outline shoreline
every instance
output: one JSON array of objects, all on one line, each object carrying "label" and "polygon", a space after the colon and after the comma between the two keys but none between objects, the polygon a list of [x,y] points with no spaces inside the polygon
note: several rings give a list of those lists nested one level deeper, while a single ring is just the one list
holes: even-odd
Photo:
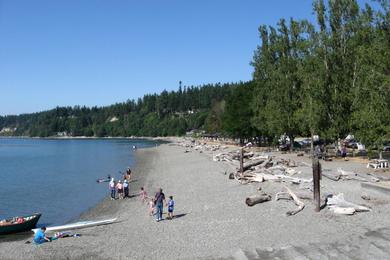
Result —
[{"label": "shoreline", "polygon": [[[143,171],[145,161],[142,157],[142,154],[148,153],[150,149],[155,149],[155,147],[149,147],[145,148],[140,148],[134,153],[135,163],[134,161],[135,166],[132,170],[132,180],[129,184],[129,194],[130,198],[126,198],[121,201],[118,198],[115,202],[111,201],[109,191],[107,187],[107,193],[105,198],[104,198],[95,205],[90,207],[89,209],[83,212],[72,220],[67,223],[70,223],[76,221],[94,220],[98,220],[106,218],[113,218],[117,216],[121,209],[121,202],[134,198],[138,197],[137,193],[142,185],[143,187],[148,175],[148,172],[146,172],[142,175],[139,173]],[[104,183],[108,188],[108,182]]]},{"label": "shoreline", "polygon": [[4,136],[0,135],[0,138],[5,139],[39,139],[46,140],[44,139],[51,140],[73,140],[71,139],[78,140],[91,140],[106,139],[111,140],[109,139],[114,139],[135,140],[143,140],[160,141],[170,142],[172,139],[179,139],[184,137],[173,137],[175,136],[168,137],[159,137],[137,136],[132,136],[128,137],[124,136],[112,136],[100,137],[90,136],[92,137],[84,136],[56,136],[42,137],[20,136]]},{"label": "shoreline", "polygon": [[[344,193],[346,200],[356,203],[370,205],[372,212],[360,213],[353,216],[342,216],[333,214],[330,210],[325,208],[318,213],[314,212],[314,205],[309,201],[305,201],[306,208],[295,216],[287,217],[286,212],[296,207],[292,201],[271,201],[249,208],[245,203],[245,198],[258,193],[258,189],[273,196],[286,185],[297,191],[301,186],[269,181],[244,185],[234,180],[229,180],[228,175],[233,169],[227,162],[213,162],[213,156],[221,151],[208,150],[198,151],[174,144],[163,144],[156,147],[136,150],[137,163],[134,172],[134,181],[129,194],[137,193],[140,186],[145,186],[149,196],[153,196],[156,189],[162,187],[167,197],[173,194],[176,206],[174,219],[157,222],[147,212],[147,206],[141,203],[138,197],[115,201],[105,200],[79,218],[100,218],[103,214],[118,217],[118,223],[76,230],[82,237],[62,239],[38,246],[26,245],[21,241],[0,243],[0,259],[19,259],[28,254],[31,259],[206,259],[242,259],[234,256],[250,253],[261,255],[260,259],[268,259],[267,254],[281,252],[281,259],[294,259],[294,253],[304,253],[303,259],[345,259],[344,255],[359,259],[384,259],[376,255],[367,255],[369,250],[365,247],[370,243],[389,243],[369,234],[377,234],[384,237],[390,241],[390,221],[387,217],[390,213],[390,199],[372,191],[363,191],[373,199],[367,202],[361,198],[360,182],[351,180],[336,182],[323,178],[321,192],[335,194]],[[335,161],[323,162],[324,168],[334,171],[339,167],[351,171],[358,169],[365,165],[354,162]],[[294,154],[270,153],[278,158],[309,162],[309,156],[298,157]],[[297,176],[307,179],[312,175],[311,168],[304,165],[296,167]],[[354,248],[354,251],[336,251],[344,248]],[[303,249],[298,252],[295,248]]]}]

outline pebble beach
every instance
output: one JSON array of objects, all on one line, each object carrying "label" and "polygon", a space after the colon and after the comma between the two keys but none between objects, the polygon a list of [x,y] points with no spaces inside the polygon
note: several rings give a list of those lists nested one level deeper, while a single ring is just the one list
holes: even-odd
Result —
[{"label": "pebble beach", "polygon": [[[390,197],[371,191],[363,191],[372,197],[379,198],[376,203],[363,201],[360,197],[362,191],[359,183],[353,181],[332,183],[325,179],[321,182],[327,192],[345,192],[345,197],[357,203],[367,203],[374,211],[348,216],[337,216],[325,209],[318,213],[314,212],[314,205],[308,200],[304,210],[295,216],[287,217],[285,212],[296,207],[291,201],[272,201],[249,207],[244,203],[246,197],[257,193],[260,186],[262,191],[272,195],[281,190],[283,184],[271,182],[243,185],[234,180],[229,180],[228,173],[232,171],[231,165],[211,160],[210,154],[195,151],[187,152],[185,148],[171,144],[163,144],[157,147],[136,150],[136,167],[130,189],[131,198],[112,201],[107,198],[96,206],[80,216],[80,220],[92,220],[118,217],[118,223],[77,230],[81,237],[65,238],[41,245],[25,244],[26,240],[32,240],[32,236],[25,239],[11,240],[0,240],[0,259],[265,259],[269,258],[290,259],[374,259],[380,259],[381,254],[389,254],[385,249],[370,256],[370,244],[385,246],[390,234],[387,228],[390,224]],[[164,221],[158,222],[149,215],[147,205],[142,203],[138,195],[141,186],[144,186],[150,197],[161,187],[167,197],[173,195],[176,204],[174,220],[166,220],[166,206],[164,210]],[[342,162],[329,162],[326,167],[335,169],[341,165],[351,170],[360,165]],[[332,253],[333,244],[350,248],[349,254],[339,250]],[[378,240],[377,236],[372,236],[370,232],[375,232],[386,239]],[[303,170],[310,176],[310,170]],[[324,252],[328,247],[331,253]]]}]

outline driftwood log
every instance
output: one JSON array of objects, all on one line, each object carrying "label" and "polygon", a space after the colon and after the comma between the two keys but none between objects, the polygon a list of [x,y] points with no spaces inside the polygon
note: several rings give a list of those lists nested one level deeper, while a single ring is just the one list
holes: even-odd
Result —
[{"label": "driftwood log", "polygon": [[[291,193],[285,192],[277,192],[275,196],[275,201],[282,200],[291,200],[293,199],[290,194]],[[306,200],[311,200],[313,199],[313,195],[311,193],[307,192],[297,192],[294,194],[296,194],[298,198]]]},{"label": "driftwood log", "polygon": [[306,179],[291,177],[292,176],[280,175],[281,174],[276,175],[268,174],[260,172],[248,172],[250,173],[245,173],[239,176],[237,180],[244,181],[248,181],[243,183],[252,182],[259,182],[270,181],[289,182],[295,184],[308,183],[312,183],[312,179]]},{"label": "driftwood log", "polygon": [[322,172],[322,176],[323,176],[331,180],[335,181],[339,181],[341,179],[341,175],[339,173],[338,175],[330,174]]},{"label": "driftwood log", "polygon": [[327,178],[334,181],[338,181],[342,179],[345,180],[354,180],[366,182],[378,182],[381,180],[378,177],[367,174],[367,176],[364,176],[364,175],[352,172],[345,171],[341,169],[338,169],[338,173],[337,175],[329,173],[326,173],[322,172],[322,175]]},{"label": "driftwood log", "polygon": [[245,202],[247,205],[248,206],[253,206],[259,203],[264,203],[262,202],[270,201],[272,199],[271,196],[264,193],[259,195],[254,195],[246,198]]},{"label": "driftwood log", "polygon": [[264,161],[264,159],[260,159],[260,160],[253,161],[248,163],[243,166],[243,170],[245,171],[250,169],[255,166],[262,164]]},{"label": "driftwood log", "polygon": [[285,188],[292,198],[297,206],[299,207],[295,210],[290,211],[286,212],[287,217],[288,216],[291,216],[296,214],[303,210],[305,206],[305,204],[300,200],[299,199],[296,194],[293,193],[289,188],[285,186]]}]

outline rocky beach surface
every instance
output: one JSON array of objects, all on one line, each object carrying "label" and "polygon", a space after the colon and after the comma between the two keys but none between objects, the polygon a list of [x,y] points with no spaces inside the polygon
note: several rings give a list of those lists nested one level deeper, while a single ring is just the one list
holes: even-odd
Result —
[{"label": "rocky beach surface", "polygon": [[[304,210],[293,216],[286,216],[286,212],[297,207],[291,200],[274,201],[274,196],[286,185],[295,191],[300,190],[299,185],[269,181],[244,185],[228,178],[229,173],[235,171],[233,166],[225,162],[216,162],[211,159],[218,151],[200,151],[173,144],[163,144],[157,147],[137,150],[136,155],[137,159],[130,190],[131,198],[112,201],[107,199],[81,216],[81,220],[93,220],[118,217],[118,223],[76,230],[82,237],[63,238],[42,245],[24,244],[28,240],[32,241],[32,236],[21,239],[0,239],[0,259],[266,259],[270,258],[287,259],[382,259],[390,254],[389,246],[390,242],[390,196],[374,191],[362,188],[358,180],[333,181],[323,178],[321,184],[323,192],[335,194],[343,193],[347,200],[370,207],[373,211],[358,213],[352,216],[337,215],[325,208],[318,213],[314,211],[313,201],[304,201],[306,206]],[[147,205],[142,203],[138,194],[142,185],[151,197],[160,186],[167,197],[173,195],[176,204],[174,220],[165,220],[158,222],[149,215]],[[365,164],[361,162],[332,161],[323,163],[323,168],[333,172],[340,168],[350,171],[363,171]],[[271,201],[249,207],[245,203],[245,198],[260,193],[259,189],[273,197]],[[308,156],[298,158],[295,154],[283,154],[273,151],[272,156],[286,159],[303,161],[309,166],[311,161]],[[302,164],[296,168],[302,178],[311,178],[311,168]],[[371,200],[362,200],[361,194],[366,195]]]}]

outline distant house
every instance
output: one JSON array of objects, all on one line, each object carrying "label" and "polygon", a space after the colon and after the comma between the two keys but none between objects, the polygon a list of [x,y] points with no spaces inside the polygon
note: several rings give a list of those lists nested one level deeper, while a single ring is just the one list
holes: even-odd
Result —
[{"label": "distant house", "polygon": [[61,137],[65,137],[69,135],[68,134],[65,130],[64,132],[57,132],[57,136]]},{"label": "distant house", "polygon": [[220,135],[219,133],[211,133],[213,134],[209,133],[205,133],[201,135],[201,137],[209,139],[217,139],[221,136]]},{"label": "distant house", "polygon": [[16,128],[5,127],[0,130],[0,134],[9,134],[14,132],[18,129]]},{"label": "distant house", "polygon": [[186,132],[186,135],[187,137],[200,136],[206,132],[203,130],[193,129],[191,130]]},{"label": "distant house", "polygon": [[108,121],[111,122],[115,122],[119,120],[118,118],[114,116],[115,117],[113,117]]}]

